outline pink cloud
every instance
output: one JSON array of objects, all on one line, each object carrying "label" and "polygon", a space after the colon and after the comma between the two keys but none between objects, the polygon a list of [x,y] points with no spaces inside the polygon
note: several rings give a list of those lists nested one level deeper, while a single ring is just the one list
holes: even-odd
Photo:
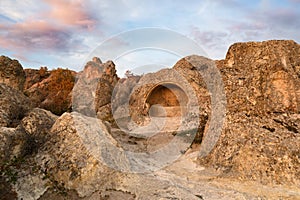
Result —
[{"label": "pink cloud", "polygon": [[229,37],[227,36],[229,35],[225,32],[221,31],[203,31],[201,30],[197,27],[192,26],[191,28],[191,32],[190,33],[192,38],[194,39],[202,45],[206,46],[207,47],[212,47],[219,46],[225,38]]},{"label": "pink cloud", "polygon": [[83,0],[73,0],[69,1],[63,0],[45,0],[45,1],[49,6],[50,4],[50,12],[45,14],[45,15],[51,19],[53,19],[62,24],[65,25],[79,26],[83,28],[91,29],[95,26],[96,22],[93,18],[89,13],[85,5]]},{"label": "pink cloud", "polygon": [[34,49],[42,50],[53,49],[66,49],[68,45],[68,41],[70,38],[70,34],[64,30],[53,25],[48,22],[41,20],[37,21],[28,21],[20,22],[15,24],[3,25],[0,28],[6,31],[0,31],[0,44],[2,48],[9,49],[21,50],[26,51]]}]

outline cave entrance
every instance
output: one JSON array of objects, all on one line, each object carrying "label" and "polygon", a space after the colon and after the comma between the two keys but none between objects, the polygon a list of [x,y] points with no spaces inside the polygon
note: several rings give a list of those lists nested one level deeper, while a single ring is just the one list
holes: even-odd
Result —
[{"label": "cave entrance", "polygon": [[186,106],[188,102],[188,98],[185,92],[178,86],[174,84],[169,83],[167,84],[161,84],[153,88],[150,92],[146,100],[146,104],[150,108],[148,113],[150,116],[157,117],[178,117],[182,116],[185,111]]}]

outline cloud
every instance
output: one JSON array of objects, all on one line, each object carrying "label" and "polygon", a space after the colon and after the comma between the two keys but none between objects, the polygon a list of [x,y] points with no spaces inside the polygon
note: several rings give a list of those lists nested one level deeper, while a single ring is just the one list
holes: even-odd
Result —
[{"label": "cloud", "polygon": [[15,0],[1,0],[0,3],[0,12],[2,16],[4,16],[12,21],[17,22],[23,21],[25,19],[33,16],[41,10],[41,4],[36,2],[36,0],[21,0],[23,1]]},{"label": "cloud", "polygon": [[96,21],[89,12],[88,8],[85,7],[85,1],[83,0],[73,0],[69,1],[63,0],[45,0],[45,1],[50,7],[50,11],[45,14],[45,17],[47,17],[53,20],[55,20],[59,23],[63,25],[67,25],[76,26],[90,30],[94,28]]},{"label": "cloud", "polygon": [[230,32],[227,32],[223,30],[202,30],[198,27],[192,26],[190,30],[190,37],[194,39],[207,53],[211,59],[223,59],[228,47],[232,41],[232,39],[230,36]]},{"label": "cloud", "polygon": [[[74,66],[107,38],[123,31],[145,27],[159,27],[174,30],[195,39],[212,58],[223,58],[230,44],[241,41],[275,39],[292,39],[300,41],[299,29],[300,25],[300,0],[269,1],[271,0],[247,1],[226,0],[202,1],[192,0],[187,3],[178,0],[174,1],[168,0],[158,3],[154,1],[122,0],[41,0],[0,0],[0,50],[11,55],[16,55],[24,61],[26,57],[32,58],[27,61],[36,60],[48,63],[66,64]],[[138,37],[133,37],[130,43],[121,43],[126,40],[113,41],[116,51],[142,39]],[[160,35],[156,43],[168,43],[170,38],[164,38]],[[96,55],[104,59],[109,50],[105,49]],[[181,44],[169,44],[184,49]]]},{"label": "cloud", "polygon": [[198,28],[196,27],[192,27],[191,34],[192,37],[198,42],[202,45],[206,47],[209,47],[218,46],[223,39],[226,38],[227,38],[228,34],[226,32],[220,31],[202,31]]},{"label": "cloud", "polygon": [[[296,29],[300,28],[300,15],[299,10],[289,9],[285,8],[282,8],[271,11],[272,10],[270,10],[264,14],[266,14],[266,23],[268,23],[271,25],[276,25],[281,28],[285,27],[288,28],[296,28]],[[265,18],[261,15],[260,18],[261,19]]]},{"label": "cloud", "polygon": [[53,26],[47,22],[43,21],[25,21],[25,22],[13,24],[14,25],[3,25],[2,27],[4,31],[0,31],[0,42],[1,46],[9,49],[24,50],[50,50],[48,49],[55,50],[64,50],[68,48],[71,35],[66,31]]},{"label": "cloud", "polygon": [[[81,0],[59,1],[61,0],[46,0],[42,1],[26,0],[20,4],[14,0],[2,0],[0,9],[1,13],[0,18],[1,22],[0,27],[0,49],[10,52],[25,62],[29,62],[29,60],[25,60],[26,56],[30,57],[33,54],[55,54],[66,55],[71,58],[76,54],[87,51],[89,45],[84,42],[90,41],[94,34],[99,36],[100,31],[94,29],[98,23],[97,19],[93,17],[93,13],[90,12],[88,4]],[[93,34],[89,34],[92,30],[93,30]],[[89,39],[86,39],[87,34]]]}]

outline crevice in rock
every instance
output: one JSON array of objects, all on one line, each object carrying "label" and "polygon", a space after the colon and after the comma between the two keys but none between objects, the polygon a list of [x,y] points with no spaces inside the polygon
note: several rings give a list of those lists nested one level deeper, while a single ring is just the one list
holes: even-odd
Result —
[{"label": "crevice in rock", "polygon": [[205,199],[201,196],[203,195],[200,195],[196,194],[195,196],[202,200],[203,200]]},{"label": "crevice in rock", "polygon": [[295,133],[299,133],[296,127],[294,127],[298,125],[293,124],[291,125],[285,122],[281,121],[277,119],[272,119],[277,123],[278,123],[290,131]]},{"label": "crevice in rock", "polygon": [[263,126],[261,127],[271,132],[275,132],[275,128],[272,128],[267,126]]}]

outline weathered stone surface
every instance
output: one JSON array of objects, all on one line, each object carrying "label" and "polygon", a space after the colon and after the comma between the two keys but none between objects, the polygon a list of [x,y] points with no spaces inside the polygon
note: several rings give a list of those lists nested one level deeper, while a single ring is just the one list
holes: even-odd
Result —
[{"label": "weathered stone surface", "polygon": [[97,114],[97,118],[98,118],[105,121],[110,122],[110,123],[113,122],[113,118],[111,108],[111,103],[109,103],[105,105],[98,108]]},{"label": "weathered stone surface", "polygon": [[111,109],[111,101],[113,90],[119,79],[116,73],[115,66],[113,62],[109,61],[104,64],[103,70],[103,74],[99,80],[98,83],[96,91],[95,106],[97,114],[97,116],[99,119],[112,122],[113,120]]},{"label": "weathered stone surface", "polygon": [[39,70],[35,69],[24,69],[25,74],[26,78],[24,85],[24,90],[26,90],[33,86],[35,84],[42,81],[43,80],[49,77],[51,73],[48,69],[47,67],[41,67]]},{"label": "weathered stone surface", "polygon": [[31,111],[22,119],[21,124],[24,129],[24,130],[38,146],[39,147],[43,145],[51,136],[49,132],[52,126],[58,117],[49,111],[43,109],[37,108],[36,108]]},{"label": "weathered stone surface", "polygon": [[[97,143],[97,136],[105,135],[109,140],[115,143],[109,134],[107,128],[99,119],[87,117],[78,113],[65,113],[56,121],[51,130],[51,138],[44,146],[43,150],[39,152],[36,158],[38,163],[40,164],[49,177],[59,185],[67,189],[74,190],[78,193],[80,197],[88,196],[97,190],[103,190],[113,182],[118,181],[118,176],[109,168],[102,163],[100,161],[96,156],[101,154],[102,143]],[[97,131],[101,131],[98,134]]]},{"label": "weathered stone surface", "polygon": [[102,63],[99,58],[95,57],[85,65],[84,70],[78,74],[77,79],[75,86],[73,90],[73,110],[84,114],[88,116],[98,116],[101,120],[112,121],[111,109],[109,105],[111,101],[111,97],[115,86],[119,79],[116,73],[115,64],[111,61],[107,61],[106,63]]},{"label": "weathered stone surface", "polygon": [[284,124],[291,120],[294,121],[299,121],[299,115],[290,116],[278,115],[269,115],[268,118],[263,118],[255,116],[249,116],[247,117],[245,113],[239,113],[230,116],[229,115],[219,142],[213,151],[202,163],[214,166],[223,172],[225,176],[230,176],[239,177],[245,180],[255,180],[266,184],[271,183],[275,184],[290,183],[299,184],[299,176],[300,162],[299,157],[300,137],[295,127]]},{"label": "weathered stone surface", "polygon": [[29,99],[21,92],[6,85],[2,83],[0,83],[0,128],[1,126],[10,127],[16,127],[18,123],[23,117],[31,108],[31,103]]},{"label": "weathered stone surface", "polygon": [[13,88],[18,90],[23,91],[25,79],[25,74],[21,65],[17,60],[13,60],[8,57],[4,56],[1,56],[0,59],[0,83],[4,83],[9,86]]},{"label": "weathered stone surface", "polygon": [[[44,108],[44,109],[48,110],[57,115],[60,115],[65,112],[69,110],[71,106],[71,96],[70,94],[73,88],[75,80],[76,72],[66,69],[62,69],[58,68],[49,72],[44,68],[39,69],[41,70],[36,70],[35,73],[27,70],[27,75],[26,86],[27,88],[24,93],[30,98],[36,107]],[[30,80],[31,77],[34,80]]]},{"label": "weathered stone surface", "polygon": [[10,184],[8,183],[7,182],[3,176],[0,176],[0,190],[1,198],[4,200],[12,200],[17,199],[17,195],[15,191],[14,192]]},{"label": "weathered stone surface", "polygon": [[28,150],[28,136],[22,129],[18,128],[14,128],[0,127],[0,161],[1,165],[15,158],[17,158],[25,155],[27,150]]},{"label": "weathered stone surface", "polygon": [[238,177],[244,180],[257,180],[265,184],[272,183],[280,184],[283,183],[290,183],[299,184],[299,169],[300,165],[299,150],[300,145],[299,124],[299,84],[300,46],[292,41],[268,41],[264,42],[260,42],[238,43],[231,46],[228,52],[225,60],[216,62],[222,74],[227,98],[227,105],[226,122],[223,128],[222,134],[217,144],[208,157],[199,160],[208,166],[213,166],[223,172],[223,176],[229,176]]},{"label": "weathered stone surface", "polygon": [[300,45],[292,41],[283,41],[271,40],[273,41],[239,43],[233,44],[229,49],[225,60],[218,61],[217,64],[222,73],[228,101],[227,106],[230,113],[245,111],[251,114],[257,114],[262,115],[271,112],[290,112],[295,113],[299,112],[299,95],[300,85],[299,81],[300,73],[300,61],[299,57],[300,49]]},{"label": "weathered stone surface", "polygon": [[123,111],[121,110],[129,110],[129,101],[128,96],[129,98],[131,94],[133,89],[137,84],[141,77],[139,76],[131,76],[131,77],[120,79],[118,83],[115,85],[114,90],[112,96],[112,106],[113,112],[121,113],[120,115],[122,116]]}]

